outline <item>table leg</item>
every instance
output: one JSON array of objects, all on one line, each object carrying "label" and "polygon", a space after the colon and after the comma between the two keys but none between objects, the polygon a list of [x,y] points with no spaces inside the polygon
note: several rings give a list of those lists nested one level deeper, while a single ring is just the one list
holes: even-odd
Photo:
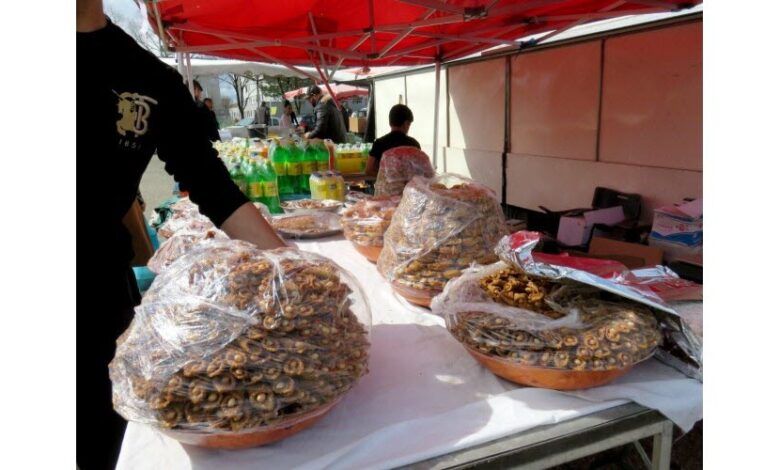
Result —
[{"label": "table leg", "polygon": [[652,470],[667,470],[670,468],[673,432],[673,424],[671,421],[667,421],[662,424],[662,432],[653,436],[653,447]]}]

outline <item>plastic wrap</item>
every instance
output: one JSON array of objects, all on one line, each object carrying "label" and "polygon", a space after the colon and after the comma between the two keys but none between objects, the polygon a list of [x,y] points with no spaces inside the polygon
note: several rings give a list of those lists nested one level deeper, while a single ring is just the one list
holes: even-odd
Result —
[{"label": "plastic wrap", "polygon": [[314,212],[316,213],[294,214],[289,214],[273,217],[270,222],[276,231],[285,238],[318,238],[330,236],[340,233],[342,230],[340,223],[340,217],[336,214],[328,212]]},{"label": "plastic wrap", "polygon": [[396,209],[400,201],[400,196],[375,196],[356,203],[342,214],[341,223],[344,230],[345,238],[358,245],[376,247],[382,247],[384,234],[389,226]]},{"label": "plastic wrap", "polygon": [[501,376],[528,385],[562,389],[583,388],[600,385],[626,372],[635,364],[652,356],[661,340],[661,333],[655,318],[649,308],[620,298],[591,287],[530,276],[502,262],[485,267],[474,267],[447,284],[443,293],[434,299],[432,305],[433,313],[443,316],[452,335],[480,361]]},{"label": "plastic wrap", "polygon": [[571,267],[549,264],[536,259],[533,250],[540,238],[540,233],[521,231],[501,239],[496,247],[496,252],[503,261],[530,275],[550,280],[565,281],[595,288],[636,303],[648,306],[660,322],[663,339],[661,346],[656,355],[660,360],[679,370],[688,376],[699,380],[703,380],[703,352],[701,339],[692,332],[690,327],[662,297],[671,298],[695,298],[701,292],[687,281],[680,280],[674,273],[663,267],[652,268],[614,274],[606,278]]},{"label": "plastic wrap", "polygon": [[251,433],[295,424],[331,406],[367,372],[370,313],[364,296],[355,280],[329,260],[315,254],[286,249],[263,251],[246,242],[222,241],[190,252],[160,274],[138,308],[132,324],[118,340],[116,355],[110,366],[115,409],[126,419],[176,431],[206,435],[226,433]]},{"label": "plastic wrap", "polygon": [[417,176],[422,176],[426,178],[432,178],[435,174],[428,155],[416,147],[408,146],[401,146],[385,151],[381,158],[375,185],[375,195],[401,195],[407,183]]},{"label": "plastic wrap", "polygon": [[322,200],[308,199],[303,199],[299,200],[287,201],[281,204],[282,209],[287,213],[297,214],[323,212],[338,212],[343,207],[343,203],[340,201],[329,199]]},{"label": "plastic wrap", "polygon": [[492,190],[467,178],[451,174],[444,174],[431,179],[416,177],[407,185],[400,203],[384,236],[384,246],[378,261],[379,270],[401,294],[412,292],[432,296],[442,291],[447,281],[460,275],[462,270],[469,267],[472,263],[489,264],[499,260],[493,250],[497,241],[508,233],[500,205]]},{"label": "plastic wrap", "polygon": [[195,249],[213,241],[224,240],[230,239],[225,233],[217,229],[213,229],[203,232],[197,231],[193,232],[189,231],[178,231],[165,241],[148,261],[147,266],[154,273],[159,274],[177,260],[187,253]]}]

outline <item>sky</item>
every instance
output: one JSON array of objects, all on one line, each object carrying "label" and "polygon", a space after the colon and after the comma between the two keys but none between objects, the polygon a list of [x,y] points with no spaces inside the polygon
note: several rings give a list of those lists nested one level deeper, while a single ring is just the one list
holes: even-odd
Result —
[{"label": "sky", "polygon": [[[119,27],[126,28],[131,24],[138,25],[143,28],[150,28],[143,15],[142,11],[133,0],[104,0],[104,10]],[[235,101],[235,91],[228,85],[221,82],[220,89],[222,96],[231,98]]]}]

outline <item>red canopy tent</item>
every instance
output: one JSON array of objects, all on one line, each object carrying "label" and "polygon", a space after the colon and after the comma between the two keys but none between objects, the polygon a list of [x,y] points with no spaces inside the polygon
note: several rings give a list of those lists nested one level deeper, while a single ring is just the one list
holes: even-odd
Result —
[{"label": "red canopy tent", "polygon": [[[523,47],[516,39],[537,33],[545,33],[531,44],[541,43],[566,30],[590,21],[636,14],[668,12],[692,7],[702,1],[660,0],[288,0],[272,3],[262,0],[145,0],[148,19],[166,47],[181,54],[200,53],[242,60],[271,62],[281,64],[315,80],[321,80],[333,95],[328,82],[339,68],[346,66],[367,68],[374,66],[436,64],[434,131],[434,165],[436,161],[440,75],[440,64],[498,46]],[[294,66],[315,63],[319,78]]]},{"label": "red canopy tent", "polygon": [[[335,94],[335,98],[340,101],[357,96],[368,96],[369,93],[367,89],[349,85],[341,84],[331,85],[330,89]],[[305,95],[307,91],[307,87],[304,87],[284,93],[284,99],[291,100],[299,96]]]},{"label": "red canopy tent", "polygon": [[350,0],[289,0],[275,3],[259,0],[146,0],[150,21],[168,47],[179,52],[197,52],[229,58],[297,65],[319,62],[321,66],[419,65],[456,59],[493,46],[517,45],[516,39],[532,33],[561,30],[589,21],[633,14],[670,11],[691,6],[700,1],[658,0]]}]

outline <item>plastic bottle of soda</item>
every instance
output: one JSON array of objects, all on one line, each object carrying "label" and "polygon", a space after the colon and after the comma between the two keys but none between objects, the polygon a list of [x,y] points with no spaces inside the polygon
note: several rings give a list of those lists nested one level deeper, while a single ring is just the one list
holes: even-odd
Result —
[{"label": "plastic bottle of soda", "polygon": [[319,139],[313,140],[314,144],[316,153],[317,169],[318,172],[325,172],[329,170],[329,155],[323,141]]},{"label": "plastic bottle of soda", "polygon": [[282,143],[278,141],[274,141],[270,149],[271,159],[277,177],[278,185],[278,191],[280,195],[293,194],[295,191],[295,187],[291,183],[290,178],[287,174],[287,168],[286,166],[289,159],[289,152]]},{"label": "plastic bottle of soda", "polygon": [[286,145],[289,155],[286,165],[287,173],[294,192],[297,193],[303,192],[301,181],[302,171],[303,152],[297,144],[292,140],[288,140]]},{"label": "plastic bottle of soda", "polygon": [[246,176],[239,163],[236,161],[231,163],[229,167],[229,172],[230,176],[234,183],[238,186],[242,193],[247,194],[247,183]]},{"label": "plastic bottle of soda", "polygon": [[282,213],[278,191],[277,176],[274,170],[273,164],[267,160],[262,160],[260,170],[263,188],[263,202],[268,208],[271,213]]},{"label": "plastic bottle of soda", "polygon": [[252,161],[248,164],[249,171],[246,176],[247,186],[248,191],[247,195],[250,200],[254,202],[260,202],[265,203],[263,199],[263,181],[259,166],[256,161]]},{"label": "plastic bottle of soda", "polygon": [[318,164],[317,160],[318,156],[318,152],[313,142],[307,142],[303,153],[302,170],[301,180],[302,188],[305,192],[310,192],[311,190],[309,182],[311,175],[318,170]]}]

